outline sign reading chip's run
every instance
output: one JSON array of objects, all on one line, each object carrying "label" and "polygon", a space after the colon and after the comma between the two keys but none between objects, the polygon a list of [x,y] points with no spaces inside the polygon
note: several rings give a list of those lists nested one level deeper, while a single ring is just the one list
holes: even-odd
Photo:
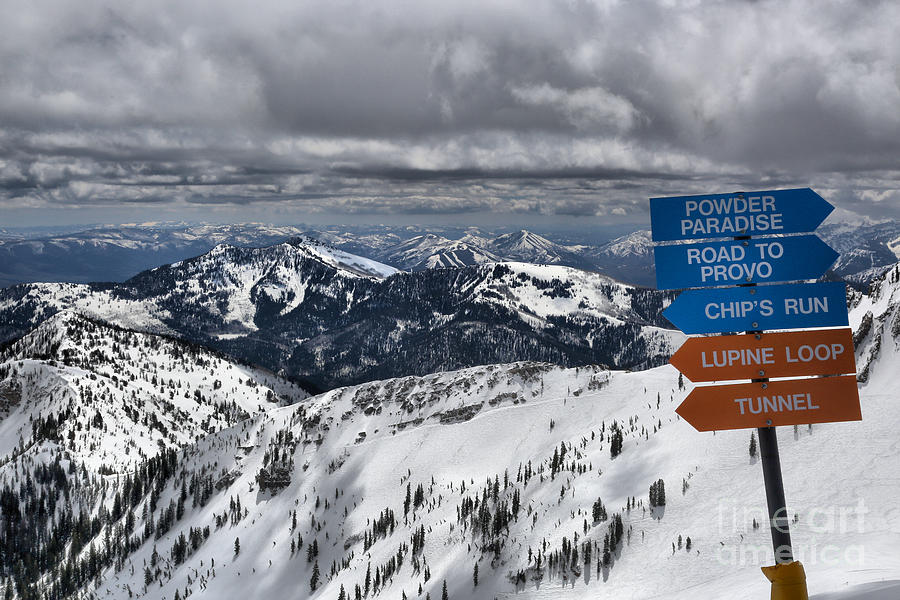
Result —
[{"label": "sign reading chip's run", "polygon": [[839,282],[775,285],[685,290],[662,313],[670,322],[687,334],[722,333],[771,329],[791,329],[847,326],[846,284]]}]

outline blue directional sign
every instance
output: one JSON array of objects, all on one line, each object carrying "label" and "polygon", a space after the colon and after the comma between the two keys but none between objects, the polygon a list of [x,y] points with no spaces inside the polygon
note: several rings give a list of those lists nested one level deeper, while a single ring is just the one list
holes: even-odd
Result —
[{"label": "blue directional sign", "polygon": [[711,287],[752,283],[774,283],[818,278],[834,263],[838,256],[836,252],[815,235],[804,235],[774,238],[767,238],[659,246],[654,247],[657,283],[657,289],[672,289],[696,287]]},{"label": "blue directional sign", "polygon": [[667,241],[732,237],[744,235],[757,236],[779,234],[812,232],[835,208],[810,188],[795,189],[657,198],[650,198],[652,234],[653,241]]},{"label": "blue directional sign", "polygon": [[823,283],[750,286],[683,291],[663,313],[669,321],[686,334],[722,333],[774,329],[786,329],[848,326],[845,283],[836,282]]}]

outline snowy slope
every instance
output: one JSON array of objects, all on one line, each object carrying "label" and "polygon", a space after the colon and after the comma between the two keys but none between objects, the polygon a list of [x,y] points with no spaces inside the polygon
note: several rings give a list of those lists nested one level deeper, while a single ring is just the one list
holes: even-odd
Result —
[{"label": "snowy slope", "polygon": [[890,340],[900,338],[900,263],[888,267],[885,273],[873,281],[868,294],[855,294],[852,298],[853,309],[851,313],[850,325],[854,330],[854,342],[857,353],[857,370],[861,381],[867,381],[873,364],[879,359],[885,346],[890,344]]},{"label": "snowy slope", "polygon": [[376,261],[352,254],[309,238],[297,238],[292,245],[309,254],[316,257],[323,262],[339,270],[348,272],[362,277],[385,278],[397,273],[398,269]]},{"label": "snowy slope", "polygon": [[[677,371],[668,366],[641,372],[615,372],[596,367],[565,369],[538,363],[515,363],[376,382],[334,390],[297,405],[266,411],[239,425],[204,437],[175,460],[178,469],[156,481],[156,510],[142,517],[148,498],[138,497],[134,507],[134,546],[123,560],[103,566],[95,593],[101,597],[171,598],[192,595],[213,598],[267,597],[338,598],[340,586],[352,595],[371,565],[371,597],[439,597],[445,579],[450,598],[760,598],[770,589],[757,567],[772,563],[769,531],[752,523],[765,521],[765,499],[759,462],[748,455],[749,431],[698,434],[673,412],[689,389],[680,387]],[[781,429],[779,436],[795,553],[804,562],[813,598],[887,598],[900,577],[900,528],[897,427],[900,411],[894,393],[900,360],[900,344],[889,320],[874,323],[868,336],[882,340],[861,390],[864,421]],[[171,523],[164,517],[185,484],[211,476],[220,483]],[[856,298],[851,320],[858,325],[867,312],[886,314],[896,306],[897,281],[886,281],[878,298]],[[606,566],[596,564],[618,514],[624,531]],[[649,508],[648,489],[661,478],[665,483],[666,506]],[[613,459],[611,450],[617,430],[622,436],[622,453]],[[600,498],[607,518],[593,520],[593,505]],[[315,564],[321,575],[316,591],[309,588]],[[155,534],[149,520],[168,523],[166,531]],[[178,551],[181,532],[193,543]],[[475,564],[479,570],[478,587],[472,582]],[[412,504],[404,511],[407,485]]]},{"label": "snowy slope", "polygon": [[53,416],[58,423],[51,431],[78,461],[96,472],[102,465],[117,471],[158,452],[163,447],[177,448],[196,441],[201,437],[266,410],[303,399],[308,395],[296,386],[260,370],[242,366],[180,342],[113,328],[64,310],[0,352],[0,390],[7,402],[0,412],[0,456],[11,455],[21,441],[27,446],[40,443],[43,438],[34,431],[35,420]]},{"label": "snowy slope", "polygon": [[[291,594],[299,597],[336,598],[341,584],[347,590],[364,585],[366,569],[389,565],[399,550],[404,562],[373,597],[415,597],[419,584],[436,599],[446,578],[450,598],[594,598],[601,594],[622,598],[759,598],[769,589],[757,566],[771,563],[768,530],[752,528],[752,519],[763,520],[764,498],[759,464],[747,455],[748,432],[698,434],[672,412],[684,394],[671,367],[640,373],[612,373],[594,369],[564,370],[536,364],[519,364],[383,382],[331,392],[307,406],[286,408],[254,420],[253,426],[213,435],[182,460],[191,472],[215,464],[229,472],[235,483],[154,543],[162,555],[181,530],[211,525],[211,536],[180,566],[168,560],[142,598],[171,598],[177,589],[216,598]],[[893,430],[898,414],[884,379],[863,389],[866,422],[780,431],[787,495],[800,520],[792,525],[796,552],[806,563],[811,593],[844,589],[845,584],[900,577],[900,558],[895,551],[900,525],[893,499],[900,487],[893,475],[898,454]],[[466,500],[482,499],[488,482],[488,509],[492,516],[519,492],[520,512],[495,536],[474,532],[475,519],[456,516]],[[275,448],[291,456],[292,477],[279,491],[260,491],[258,475]],[[626,531],[609,568],[595,569],[613,514],[620,514]],[[127,588],[143,591],[143,573],[121,572],[98,590],[122,598]],[[546,568],[549,556],[577,537],[579,557],[574,566]],[[647,488],[660,477],[666,482],[666,508],[648,510]],[[376,533],[371,548],[365,539],[386,508],[394,512],[394,532]],[[414,491],[422,483],[424,504],[402,517],[406,484]],[[228,513],[233,499],[238,499],[245,516],[216,529],[212,515]],[[608,437],[614,424],[624,429],[623,454],[611,460]],[[599,496],[611,518],[594,524],[590,509]],[[419,526],[425,531],[424,551],[414,556],[410,539]],[[149,560],[154,545],[146,542],[130,561],[140,566]],[[322,576],[321,588],[306,596],[315,562]],[[848,526],[829,526],[829,511],[844,510]],[[552,477],[553,454],[564,444],[563,468]],[[692,550],[672,549],[680,536],[692,538]],[[528,557],[528,547],[542,555],[542,571]],[[582,543],[591,541],[592,558],[585,568]],[[530,462],[533,473],[527,484],[517,479]],[[313,539],[320,550],[311,563],[306,558]],[[517,586],[509,577],[526,571],[526,582]],[[473,587],[472,571],[479,564],[479,586]],[[496,503],[491,496],[494,479],[499,483]],[[331,576],[332,561],[344,567]],[[162,497],[176,494],[177,482]],[[235,537],[243,550],[234,556]],[[484,549],[497,540],[499,551]],[[858,521],[860,499],[866,511]],[[300,537],[305,546],[290,550]],[[627,510],[632,495],[638,506]]]}]

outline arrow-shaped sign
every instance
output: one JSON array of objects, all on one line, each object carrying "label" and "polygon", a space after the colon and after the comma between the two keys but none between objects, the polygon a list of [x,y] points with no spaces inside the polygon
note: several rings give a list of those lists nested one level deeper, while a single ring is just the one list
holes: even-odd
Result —
[{"label": "arrow-shaped sign", "polygon": [[788,329],[830,327],[846,327],[848,323],[845,283],[836,282],[822,283],[777,285],[691,290],[683,291],[663,313],[670,322],[687,334],[720,333],[774,329]]},{"label": "arrow-shaped sign", "polygon": [[756,236],[765,235],[809,232],[814,230],[835,208],[810,188],[655,198],[650,199],[652,235],[653,241],[662,241],[732,237],[744,235]]},{"label": "arrow-shaped sign", "polygon": [[837,260],[838,254],[814,234],[779,238],[768,238],[660,246],[654,247],[657,283],[657,289],[673,289],[695,287],[708,287],[749,283],[771,283],[819,278]]},{"label": "arrow-shaped sign", "polygon": [[855,375],[848,376],[786,380],[770,382],[704,386],[696,387],[675,411],[699,431],[722,430],[861,420],[861,411]]},{"label": "arrow-shaped sign", "polygon": [[688,338],[669,361],[692,382],[716,381],[820,375],[833,375],[855,373],[856,369],[851,328],[835,329]]}]

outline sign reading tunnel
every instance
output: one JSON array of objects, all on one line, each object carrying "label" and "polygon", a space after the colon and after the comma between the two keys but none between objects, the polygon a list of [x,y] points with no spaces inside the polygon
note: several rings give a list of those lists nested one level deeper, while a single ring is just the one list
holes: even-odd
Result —
[{"label": "sign reading tunnel", "polygon": [[846,376],[783,380],[761,383],[746,383],[695,387],[675,411],[699,431],[721,430],[861,420],[861,413],[855,375]]}]

